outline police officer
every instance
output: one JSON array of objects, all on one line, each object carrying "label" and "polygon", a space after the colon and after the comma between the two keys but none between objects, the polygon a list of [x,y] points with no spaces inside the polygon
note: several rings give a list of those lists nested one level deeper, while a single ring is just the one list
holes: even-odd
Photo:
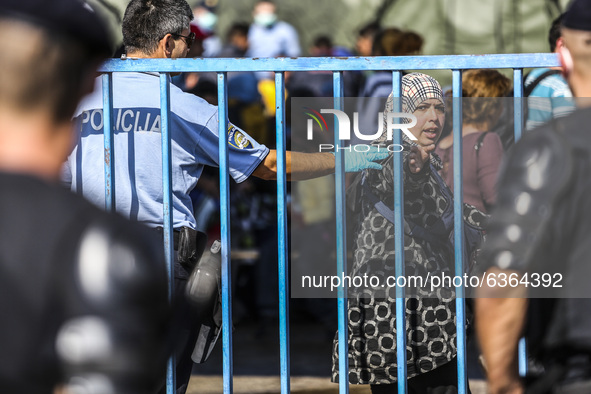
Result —
[{"label": "police officer", "polygon": [[165,371],[168,324],[167,282],[161,250],[155,249],[151,231],[117,216],[105,213],[80,197],[65,190],[58,183],[60,168],[71,148],[74,135],[71,119],[79,100],[91,90],[96,68],[107,56],[110,50],[104,26],[92,9],[77,0],[3,0],[0,4],[0,198],[0,378],[0,393],[52,393],[56,391],[83,393],[151,393]]},{"label": "police officer", "polygon": [[[591,113],[588,102],[578,101],[580,109],[567,117],[554,120],[526,135],[513,149],[500,179],[497,209],[493,213],[480,261],[489,279],[476,302],[477,330],[487,369],[490,393],[521,393],[525,391],[540,393],[591,393],[591,295],[589,291],[591,244],[591,206],[588,201],[591,190],[591,141],[588,127]],[[587,0],[574,0],[563,18],[564,47],[560,52],[564,72],[575,97],[591,97],[591,3]],[[530,355],[541,362],[543,373],[524,384],[519,378],[517,368],[517,348],[519,339],[525,332]]]},{"label": "police officer", "polygon": [[[128,217],[156,228],[162,225],[163,200],[162,195],[159,75],[151,73],[124,72],[113,74],[113,113],[116,198],[117,211]],[[196,223],[189,194],[196,185],[205,165],[218,167],[218,109],[197,96],[183,92],[175,86],[170,85],[170,108],[172,164],[173,223],[179,247],[179,260],[175,262],[175,289],[182,293],[194,261],[183,257],[195,255],[192,250],[185,251],[183,246],[194,243]],[[127,59],[181,58],[186,56],[194,39],[189,25],[194,13],[185,0],[133,0],[127,5],[122,26],[123,38]],[[99,206],[104,206],[104,149],[102,125],[102,82],[99,77],[94,92],[84,100],[75,115],[81,130],[81,135],[65,166],[64,180],[70,182],[72,190],[77,191]],[[225,137],[228,141],[230,174],[236,182],[242,182],[252,175],[264,179],[276,179],[277,152],[259,143],[238,127],[230,123]],[[333,173],[335,166],[334,154],[326,153],[311,154],[287,152],[286,159],[289,179],[304,179]],[[176,369],[177,393],[184,393],[193,367],[191,356],[197,333],[196,326],[199,322],[190,322],[190,312],[186,311],[185,325],[179,338]],[[370,167],[382,168],[371,160],[387,157],[387,151],[364,154],[352,153],[346,162],[349,171]]]}]

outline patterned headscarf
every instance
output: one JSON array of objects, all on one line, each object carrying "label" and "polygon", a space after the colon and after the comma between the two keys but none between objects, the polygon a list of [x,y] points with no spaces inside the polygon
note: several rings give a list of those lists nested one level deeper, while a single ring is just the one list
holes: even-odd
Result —
[{"label": "patterned headscarf", "polygon": [[438,81],[428,75],[420,73],[411,73],[402,77],[402,108],[403,112],[413,113],[421,103],[429,99],[438,99],[443,104],[445,104],[443,97],[442,89]]},{"label": "patterned headscarf", "polygon": [[[412,73],[403,76],[402,81],[402,112],[409,113],[413,113],[421,103],[429,99],[438,99],[444,105],[443,93],[439,82],[432,77],[421,73]],[[374,143],[385,143],[387,136],[387,114],[393,112],[393,105],[394,101],[393,94],[390,93],[385,106],[383,120],[383,133]],[[404,118],[400,120],[403,124],[411,121],[409,119]],[[403,140],[410,142],[407,137],[403,133]]]}]

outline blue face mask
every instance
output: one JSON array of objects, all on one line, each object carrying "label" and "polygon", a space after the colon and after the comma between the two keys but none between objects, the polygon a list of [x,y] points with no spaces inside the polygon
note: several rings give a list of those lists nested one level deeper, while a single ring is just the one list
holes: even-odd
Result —
[{"label": "blue face mask", "polygon": [[214,13],[208,12],[206,13],[201,14],[196,18],[196,22],[199,27],[204,30],[208,32],[211,32],[214,28],[217,22],[217,17]]},{"label": "blue face mask", "polygon": [[268,27],[275,23],[277,19],[277,18],[276,14],[272,13],[260,13],[254,16],[254,23],[263,27]]}]

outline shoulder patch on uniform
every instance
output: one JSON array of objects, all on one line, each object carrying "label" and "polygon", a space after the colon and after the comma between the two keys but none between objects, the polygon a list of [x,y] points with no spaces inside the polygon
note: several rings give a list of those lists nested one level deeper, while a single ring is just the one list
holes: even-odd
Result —
[{"label": "shoulder patch on uniform", "polygon": [[230,124],[228,126],[228,140],[229,144],[239,149],[244,149],[252,147],[251,143],[245,135],[237,128],[234,125]]}]

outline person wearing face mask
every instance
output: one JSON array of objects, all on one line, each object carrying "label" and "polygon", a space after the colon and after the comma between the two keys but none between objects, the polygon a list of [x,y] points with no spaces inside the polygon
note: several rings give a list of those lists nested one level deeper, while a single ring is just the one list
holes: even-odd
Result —
[{"label": "person wearing face mask", "polygon": [[[301,55],[301,51],[298,34],[294,27],[286,22],[277,19],[275,4],[268,0],[262,0],[257,2],[254,7],[253,14],[254,23],[250,26],[248,37],[249,47],[246,56],[259,58],[284,56],[287,57],[297,57]],[[259,77],[272,78],[272,73],[258,73]]]},{"label": "person wearing face mask", "polygon": [[[380,285],[350,287],[348,303],[349,383],[354,384],[370,384],[372,394],[397,394],[396,293],[392,283],[387,281],[395,276],[395,263],[393,209],[394,155],[403,154],[404,214],[405,227],[404,254],[406,275],[454,276],[453,225],[450,221],[443,218],[453,216],[453,195],[438,173],[442,162],[434,152],[435,145],[441,134],[445,118],[445,106],[440,85],[433,77],[420,73],[411,73],[402,77],[402,112],[413,114],[417,123],[408,129],[414,137],[414,141],[403,133],[403,152],[389,155],[383,164],[382,171],[365,172],[358,203],[357,228],[354,238],[354,259],[350,278],[378,277]],[[423,288],[409,289],[406,294],[406,333],[406,337],[408,393],[457,393],[456,324],[455,292],[453,288],[440,287],[432,291]],[[471,226],[481,235],[485,215],[473,207],[464,205],[464,227]],[[337,382],[339,373],[338,336],[333,343],[332,381]],[[384,146],[389,142],[387,127],[385,133],[371,144]],[[393,112],[394,100],[391,93],[386,104],[385,115]]]},{"label": "person wearing face mask", "polygon": [[219,36],[216,35],[215,29],[218,19],[217,15],[215,13],[215,7],[217,4],[217,0],[206,0],[199,3],[193,10],[194,19],[191,23],[196,25],[206,36],[203,41],[203,50],[202,57],[218,57],[222,49],[222,41]]},{"label": "person wearing face mask", "polygon": [[[294,27],[286,22],[277,20],[275,4],[269,0],[260,0],[254,5],[253,14],[254,23],[251,24],[248,35],[249,48],[246,53],[247,57],[261,58],[274,57],[295,57],[300,56],[301,52],[299,41],[298,34]],[[274,77],[274,73],[270,72],[256,72],[255,76],[259,82],[257,86],[258,90],[262,97],[265,108],[265,114],[271,117],[275,115],[275,105],[273,104],[275,95]]]},{"label": "person wearing face mask", "polygon": [[[513,285],[502,287],[501,281],[485,283],[476,300],[476,327],[486,365],[489,392],[493,394],[550,393],[591,393],[591,294],[589,290],[591,243],[591,210],[588,202],[591,191],[589,176],[591,169],[591,140],[588,135],[591,116],[588,99],[591,95],[591,3],[587,0],[574,0],[565,14],[562,25],[563,46],[560,50],[564,73],[579,108],[570,115],[553,120],[523,137],[510,151],[499,179],[497,205],[492,214],[479,262],[488,277],[514,277]],[[520,378],[517,366],[517,347],[522,334],[527,339],[528,355],[542,364],[541,374],[529,373],[526,379]]]}]

